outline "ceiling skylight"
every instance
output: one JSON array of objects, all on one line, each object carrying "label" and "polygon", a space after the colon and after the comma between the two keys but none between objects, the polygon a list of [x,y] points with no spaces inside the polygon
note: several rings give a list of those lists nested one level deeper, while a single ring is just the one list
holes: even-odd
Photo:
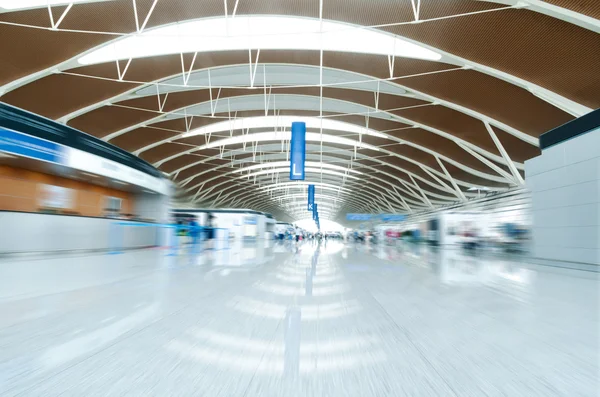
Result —
[{"label": "ceiling skylight", "polygon": [[[277,168],[264,170],[240,176],[238,179],[247,178],[264,175],[269,175],[275,173],[284,173],[290,171],[289,167],[285,167],[281,168]],[[336,171],[325,169],[306,167],[305,170],[306,172],[315,173],[319,173],[338,176],[345,177],[353,179],[359,179],[358,177],[351,175],[347,175],[344,173]]]},{"label": "ceiling skylight", "polygon": [[[235,136],[235,137],[217,140],[213,141],[208,144],[201,146],[193,150],[198,150],[221,147],[243,143],[249,143],[267,141],[289,140],[291,137],[291,131],[273,131],[271,132],[263,132],[259,133]],[[378,151],[380,150],[377,147],[360,142],[359,141],[342,137],[325,134],[306,132],[306,141],[320,142],[321,140],[326,143],[330,143],[344,145]]]},{"label": "ceiling skylight", "polygon": [[321,24],[318,19],[297,17],[271,16],[237,16],[233,18],[211,18],[173,24],[145,31],[141,34],[131,35],[102,46],[79,58],[79,63],[85,65],[125,59],[184,53],[257,49],[321,50],[331,51],[372,54],[414,58],[437,61],[441,59],[441,55],[433,51],[385,33],[338,22],[323,21],[322,25],[323,33],[320,33]]},{"label": "ceiling skylight", "polygon": [[[236,169],[233,173],[241,173],[263,168],[274,167],[272,168],[289,166],[290,162],[288,161],[278,161],[276,162],[267,162],[250,166],[244,168]],[[345,167],[332,164],[317,162],[310,161],[306,161],[305,165],[308,167],[315,167],[319,168],[321,167],[335,170],[343,172],[347,171],[354,174],[362,174],[361,172]]]},{"label": "ceiling skylight", "polygon": [[250,128],[290,128],[293,122],[301,121],[306,123],[306,127],[316,129],[322,128],[328,130],[344,131],[344,132],[369,135],[381,138],[386,138],[385,135],[374,130],[349,123],[330,119],[320,119],[316,117],[280,116],[260,116],[256,117],[239,118],[215,123],[195,129],[181,136],[185,138],[198,135]]}]

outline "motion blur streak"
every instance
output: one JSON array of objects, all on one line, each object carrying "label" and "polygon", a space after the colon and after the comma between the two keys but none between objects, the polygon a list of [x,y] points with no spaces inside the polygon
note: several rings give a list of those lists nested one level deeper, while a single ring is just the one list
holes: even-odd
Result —
[{"label": "motion blur streak", "polygon": [[156,249],[128,251],[120,255],[92,254],[4,258],[0,267],[0,394],[4,396],[102,395],[263,396],[593,396],[598,389],[598,278],[583,272],[524,264],[519,256],[487,251],[476,254],[460,248],[435,248],[403,241],[355,243],[332,239],[319,241],[263,241],[233,245],[231,249],[173,256]]}]

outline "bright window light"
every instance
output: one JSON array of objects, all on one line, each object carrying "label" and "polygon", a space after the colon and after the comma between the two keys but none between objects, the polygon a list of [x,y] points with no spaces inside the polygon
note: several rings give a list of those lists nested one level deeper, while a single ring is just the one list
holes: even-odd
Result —
[{"label": "bright window light", "polygon": [[292,123],[299,121],[305,122],[307,128],[322,128],[328,130],[344,131],[349,133],[364,134],[384,138],[387,136],[376,131],[350,123],[328,119],[321,119],[314,117],[282,116],[260,116],[256,117],[241,118],[219,122],[203,127],[195,129],[181,136],[185,138],[198,135],[202,135],[241,129],[254,128],[291,128]]},{"label": "bright window light", "polygon": [[[321,223],[321,230],[325,231],[336,232],[343,232],[346,230],[343,226],[336,222],[328,220],[321,220],[320,225]],[[310,232],[316,232],[317,229],[312,219],[303,219],[295,222],[297,226],[301,228]]]},{"label": "bright window light", "polygon": [[[294,200],[303,203],[304,207],[306,204],[307,194],[287,194],[285,195],[275,197],[279,201],[285,201]],[[315,199],[325,200],[329,201],[340,202],[340,203],[344,202],[343,196],[341,197],[332,196],[320,194],[315,194]],[[297,200],[299,198],[302,200]]]},{"label": "bright window light", "polygon": [[36,8],[45,7],[48,5],[52,6],[59,5],[67,5],[71,3],[77,4],[78,3],[84,3],[104,1],[112,1],[110,0],[47,0],[0,0],[0,8],[8,10],[12,10],[32,8]]},{"label": "bright window light", "polygon": [[321,34],[321,22],[315,18],[310,18],[279,16],[237,16],[233,18],[211,18],[173,24],[145,31],[141,34],[128,36],[105,45],[79,58],[79,63],[84,65],[107,62],[122,59],[137,58],[184,53],[257,49],[321,50],[328,51],[389,55],[437,61],[441,59],[440,54],[383,32],[338,22],[323,21]]},{"label": "bright window light", "polygon": [[309,185],[314,185],[320,189],[338,191],[350,192],[350,189],[335,185],[326,183],[316,182],[296,182],[285,182],[277,183],[269,185],[264,185],[258,188],[267,191],[285,189],[300,188],[304,189]]},{"label": "bright window light", "polygon": [[[363,173],[346,167],[325,163],[309,161],[305,161],[305,165],[309,167],[318,168],[322,167],[324,168],[336,170],[344,172],[347,171],[351,173],[357,174],[361,175]],[[234,173],[238,173],[247,172],[258,169],[270,167],[282,167],[291,165],[289,161],[280,161],[276,162],[268,162],[247,167],[235,170]]]},{"label": "bright window light", "polygon": [[[203,145],[195,149],[193,151],[220,147],[243,143],[269,141],[290,140],[291,136],[291,131],[274,131],[272,132],[266,132],[243,135],[233,137],[214,141],[208,144]],[[320,142],[322,137],[322,142],[344,145],[372,150],[379,151],[377,147],[360,142],[356,140],[325,134],[306,132],[306,140],[311,141]]]},{"label": "bright window light", "polygon": [[[255,176],[268,175],[274,173],[282,173],[291,171],[288,166],[283,168],[277,168],[260,171],[240,176],[238,179],[254,177]],[[306,167],[305,172],[321,173],[331,175],[346,177],[352,179],[358,179],[360,178],[352,175],[347,175],[341,172],[331,170],[316,168]]]}]

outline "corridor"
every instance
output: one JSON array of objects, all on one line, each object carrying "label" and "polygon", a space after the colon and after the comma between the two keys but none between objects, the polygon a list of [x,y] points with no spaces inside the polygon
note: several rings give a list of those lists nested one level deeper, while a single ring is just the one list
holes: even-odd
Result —
[{"label": "corridor", "polygon": [[319,244],[311,241],[303,243],[241,243],[228,249],[193,255],[183,251],[174,256],[160,249],[130,251],[120,255],[102,255],[2,258],[0,266],[0,396],[14,396],[296,396],[595,396],[598,389],[598,355],[599,299],[597,275],[585,272],[531,267],[503,257],[474,257],[459,251],[435,250],[419,245],[369,246],[332,241]]}]

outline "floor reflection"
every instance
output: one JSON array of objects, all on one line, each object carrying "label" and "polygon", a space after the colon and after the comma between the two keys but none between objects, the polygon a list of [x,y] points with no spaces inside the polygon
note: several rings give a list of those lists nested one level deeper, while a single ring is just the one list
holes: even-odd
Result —
[{"label": "floor reflection", "polygon": [[597,278],[533,268],[518,258],[409,244],[379,245],[352,244],[334,241],[231,242],[217,249],[181,250],[175,255],[161,250],[132,251],[119,255],[66,256],[31,260],[5,260],[0,266],[0,395],[60,395],[305,396],[461,396],[465,395],[556,396],[593,395],[598,388],[599,298]]}]

